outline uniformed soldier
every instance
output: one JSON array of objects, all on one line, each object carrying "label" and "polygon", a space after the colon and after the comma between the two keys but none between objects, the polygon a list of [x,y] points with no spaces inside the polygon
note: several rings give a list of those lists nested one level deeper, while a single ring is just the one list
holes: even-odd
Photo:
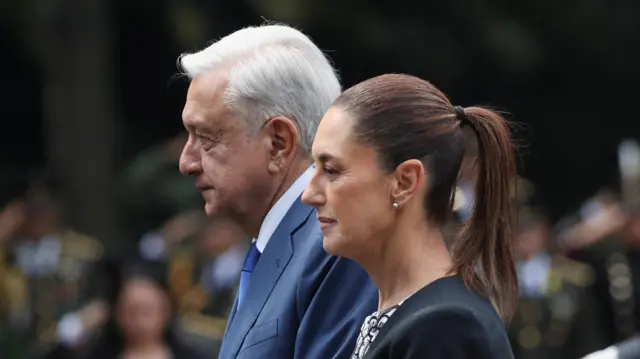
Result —
[{"label": "uniformed soldier", "polygon": [[601,303],[601,310],[592,314],[600,316],[606,336],[606,342],[603,348],[632,338],[640,328],[640,212],[632,211],[627,217],[622,226],[617,226],[617,231],[597,229],[593,232],[605,232],[612,233],[598,240],[582,241],[589,244],[583,248],[576,248],[571,252],[572,256],[592,266],[595,271],[595,283],[593,297]]},{"label": "uniformed soldier", "polygon": [[244,236],[238,227],[232,223],[222,220],[206,223],[197,239],[197,245],[188,247],[184,246],[174,251],[170,262],[170,286],[172,294],[177,298],[180,306],[180,323],[182,331],[195,345],[209,347],[208,352],[214,354],[218,351],[226,325],[226,321],[231,310],[237,289],[238,282],[246,251],[245,240]]},{"label": "uniformed soldier", "polygon": [[520,203],[517,229],[514,240],[516,250],[520,292],[519,305],[509,327],[509,333],[516,359],[577,359],[593,351],[603,347],[604,340],[597,317],[591,314],[596,304],[591,301],[589,291],[594,281],[594,274],[589,266],[572,260],[558,253],[554,253],[550,247],[550,226],[549,221],[540,206],[535,206],[534,194],[528,204]]},{"label": "uniformed soldier", "polygon": [[64,228],[56,201],[44,187],[34,187],[28,195],[24,208],[24,218],[21,227],[5,239],[3,249],[4,276],[2,285],[10,294],[9,299],[10,307],[9,314],[11,318],[10,326],[19,333],[21,339],[29,350],[27,357],[36,358],[43,356],[57,341],[57,320],[62,314],[75,308],[89,283],[99,284],[88,278],[94,265],[101,259],[103,252],[102,244],[96,239]]},{"label": "uniformed soldier", "polygon": [[246,242],[243,234],[235,224],[221,220],[211,221],[203,217],[202,211],[186,211],[175,215],[161,225],[157,230],[146,233],[141,240],[138,249],[139,255],[147,260],[166,262],[168,269],[168,289],[177,306],[177,333],[183,341],[189,342],[193,347],[202,348],[214,357],[218,350],[226,325],[226,321],[232,307],[246,250]]},{"label": "uniformed soldier", "polygon": [[[571,256],[592,266],[595,271],[595,283],[593,297],[601,303],[601,311],[595,311],[592,315],[600,317],[606,336],[606,342],[601,349],[608,347],[613,347],[622,342],[633,343],[633,338],[640,329],[640,147],[634,140],[625,140],[619,146],[619,164],[621,184],[621,196],[610,195],[600,195],[587,202],[576,215],[580,220],[564,231],[564,246],[569,251]],[[633,354],[633,345],[623,345],[624,349],[623,354],[631,356],[608,356],[621,359],[635,358],[638,353]],[[612,355],[611,350],[599,354]]]},{"label": "uniformed soldier", "polygon": [[15,235],[19,227],[23,224],[25,217],[23,201],[14,201],[0,211],[0,353],[3,353],[3,358],[12,359],[18,359],[27,357],[27,345],[21,342],[22,329],[26,326],[25,322],[24,313],[28,313],[26,298],[28,298],[28,290],[25,278],[22,273],[7,262],[6,245]]},{"label": "uniformed soldier", "polygon": [[[147,232],[140,240],[135,252],[126,254],[124,258],[135,257],[146,263],[166,267],[166,277],[167,289],[175,306],[175,314],[176,322],[175,333],[181,340],[197,351],[206,352],[215,358],[226,324],[226,316],[233,299],[225,299],[229,296],[219,292],[211,293],[205,289],[200,280],[204,262],[207,258],[201,244],[202,228],[207,219],[201,212],[187,211],[175,215],[160,225],[158,229]],[[77,311],[67,314],[59,324],[60,331],[70,332],[64,341],[65,346],[76,351],[86,344],[88,338],[95,337],[104,323],[105,314],[100,305],[103,298],[97,297],[86,303]],[[117,267],[116,272],[120,271],[124,264],[123,259],[114,261],[112,267]],[[104,320],[86,320],[87,316]],[[111,315],[111,308],[107,308],[106,317]],[[237,281],[235,277],[231,279],[234,287]],[[71,330],[61,330],[68,327]],[[244,259],[244,250],[241,258]],[[87,322],[93,323],[87,326]]]}]

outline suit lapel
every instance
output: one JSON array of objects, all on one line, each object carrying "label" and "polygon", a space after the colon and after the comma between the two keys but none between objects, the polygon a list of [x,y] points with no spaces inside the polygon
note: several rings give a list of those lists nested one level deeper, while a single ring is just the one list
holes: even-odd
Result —
[{"label": "suit lapel", "polygon": [[225,331],[223,338],[223,340],[226,340],[227,334],[228,336],[230,326],[234,319],[237,311],[238,300],[238,296],[237,293],[231,310],[231,311],[227,320]]},{"label": "suit lapel", "polygon": [[237,298],[228,329],[229,335],[224,334],[227,342],[223,345],[224,356],[221,352],[221,358],[234,358],[238,353],[245,337],[256,321],[279,278],[289,262],[293,254],[292,233],[303,224],[312,212],[312,208],[304,205],[298,198],[291,207],[270,239],[253,272],[244,302],[241,307],[237,309]]}]

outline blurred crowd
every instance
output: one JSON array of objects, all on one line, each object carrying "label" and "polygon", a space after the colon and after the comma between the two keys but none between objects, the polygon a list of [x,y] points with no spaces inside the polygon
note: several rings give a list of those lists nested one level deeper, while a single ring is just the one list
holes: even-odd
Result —
[{"label": "blurred crowd", "polygon": [[605,349],[613,347],[620,357],[636,358],[640,353],[640,341],[636,336],[640,326],[640,147],[635,141],[624,140],[619,147],[619,174],[620,182],[609,188],[603,188],[574,211],[552,222],[542,193],[531,183],[524,180],[518,186],[518,226],[514,235],[520,286],[520,298],[517,313],[510,325],[512,344],[517,358],[582,358],[591,353],[599,358],[616,357],[607,355]]},{"label": "blurred crowd", "polygon": [[[517,310],[508,328],[513,351],[516,359],[556,359],[601,358],[618,358],[604,352],[614,347],[620,358],[640,358],[640,340],[636,336],[640,328],[640,146],[634,141],[624,140],[619,149],[620,182],[600,190],[574,210],[558,219],[551,216],[553,208],[548,207],[549,198],[532,182],[524,178],[519,178],[513,198],[515,211],[516,226],[513,235],[520,294]],[[449,234],[454,236],[469,215],[473,194],[473,168],[464,164],[454,208],[458,218]],[[473,163],[472,157],[465,162]]]},{"label": "blurred crowd", "polygon": [[221,220],[211,221],[202,213],[203,201],[192,180],[181,176],[177,169],[177,161],[186,137],[179,135],[169,141],[144,151],[122,173],[115,189],[123,240],[116,244],[81,233],[67,226],[62,205],[55,187],[45,178],[36,178],[25,193],[18,193],[13,200],[0,206],[0,351],[2,359],[73,358],[210,358],[216,355],[235,296],[248,240],[235,225]]},{"label": "blurred crowd", "polygon": [[[185,137],[179,135],[169,141],[142,152],[122,174],[116,193],[125,244],[111,248],[106,241],[69,229],[55,189],[44,180],[37,180],[0,210],[0,352],[3,358],[215,358],[236,293],[239,276],[249,240],[234,224],[220,220],[212,221],[203,215],[201,197],[191,180],[178,174],[177,163]],[[634,142],[625,142],[621,147],[619,187],[604,188],[571,213],[558,220],[552,220],[544,195],[531,181],[520,178],[513,200],[517,209],[517,224],[514,236],[520,286],[520,299],[517,312],[508,328],[517,359],[582,358],[588,354],[634,338],[640,326],[640,151]],[[472,210],[474,171],[473,153],[464,161],[454,204],[456,217],[447,228],[447,235],[454,237]]]}]

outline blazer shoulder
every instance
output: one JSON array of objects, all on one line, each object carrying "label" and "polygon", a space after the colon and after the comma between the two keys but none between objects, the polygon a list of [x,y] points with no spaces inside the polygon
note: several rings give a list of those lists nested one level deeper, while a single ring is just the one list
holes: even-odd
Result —
[{"label": "blazer shoulder", "polygon": [[471,309],[459,304],[443,304],[424,308],[401,320],[402,324],[399,323],[398,327],[410,327],[412,331],[434,330],[435,332],[450,331],[462,331],[469,332],[475,335],[485,335],[487,331],[482,319],[482,315]]},{"label": "blazer shoulder", "polygon": [[391,344],[393,357],[416,358],[426,355],[435,358],[462,358],[471,355],[479,359],[500,358],[505,356],[497,356],[492,351],[493,339],[481,315],[461,305],[455,304],[444,304],[426,308],[402,317],[394,326],[387,336]]}]

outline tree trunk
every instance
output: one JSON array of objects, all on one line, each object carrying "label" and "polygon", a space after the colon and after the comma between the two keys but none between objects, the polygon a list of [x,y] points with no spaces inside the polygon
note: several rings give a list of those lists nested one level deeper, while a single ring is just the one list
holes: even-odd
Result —
[{"label": "tree trunk", "polygon": [[40,7],[39,20],[41,37],[39,46],[45,80],[44,98],[45,138],[49,168],[54,177],[64,186],[62,196],[66,220],[70,227],[105,240],[115,236],[114,209],[111,193],[113,170],[114,134],[117,110],[114,94],[113,71],[114,58],[113,54],[109,13],[106,0],[59,0],[46,2]]}]

